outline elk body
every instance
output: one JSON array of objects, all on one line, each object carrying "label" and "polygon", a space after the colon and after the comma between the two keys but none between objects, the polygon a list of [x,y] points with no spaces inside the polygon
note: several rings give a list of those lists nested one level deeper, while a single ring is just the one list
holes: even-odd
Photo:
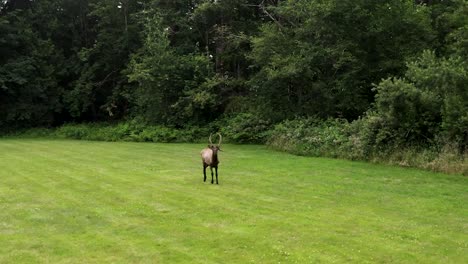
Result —
[{"label": "elk body", "polygon": [[203,164],[204,183],[205,181],[206,183],[206,169],[209,165],[210,169],[212,178],[211,182],[212,184],[214,183],[214,179],[213,168],[215,169],[216,179],[216,184],[218,184],[218,166],[219,162],[218,155],[218,151],[221,151],[220,147],[222,139],[222,138],[221,134],[217,133],[219,137],[219,143],[216,145],[212,143],[212,134],[210,134],[208,147],[202,150],[201,152],[201,156]]}]

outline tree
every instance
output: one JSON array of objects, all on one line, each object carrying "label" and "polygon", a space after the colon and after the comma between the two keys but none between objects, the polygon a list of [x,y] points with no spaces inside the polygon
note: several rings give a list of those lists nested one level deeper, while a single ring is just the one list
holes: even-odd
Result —
[{"label": "tree", "polygon": [[198,122],[196,108],[209,110],[216,105],[216,95],[212,96],[210,89],[204,89],[208,78],[212,77],[212,67],[206,57],[192,54],[183,55],[176,52],[170,45],[168,34],[169,28],[163,24],[161,17],[157,13],[143,11],[142,16],[145,28],[144,33],[145,39],[142,49],[134,55],[128,69],[129,81],[138,83],[135,93],[135,112],[149,122],[179,125],[189,122]]},{"label": "tree", "polygon": [[60,99],[63,90],[58,84],[62,72],[60,68],[64,59],[56,52],[56,48],[49,39],[42,39],[35,29],[32,22],[34,17],[33,11],[29,9],[29,5],[21,5],[12,0],[0,16],[0,60],[0,123],[1,127],[10,126],[15,127],[41,125],[51,125],[54,121],[54,115],[62,110]]},{"label": "tree", "polygon": [[70,69],[72,80],[65,94],[65,101],[72,116],[77,118],[84,116],[94,120],[114,118],[120,118],[127,113],[128,108],[127,87],[127,77],[121,72],[126,68],[129,61],[130,54],[136,51],[140,47],[138,31],[140,26],[133,20],[132,14],[136,13],[141,7],[140,3],[135,1],[121,1],[117,3],[111,0],[89,2],[79,8],[85,8],[85,17],[80,18],[84,26],[80,32],[81,44],[74,47],[74,51],[71,55],[74,67]]},{"label": "tree", "polygon": [[268,113],[275,112],[280,119],[301,115],[315,115],[323,117],[344,117],[350,119],[356,118],[368,108],[373,99],[372,84],[388,76],[401,74],[405,68],[405,61],[425,48],[430,47],[432,36],[429,14],[426,7],[414,5],[412,1],[388,1],[384,3],[377,1],[359,0],[361,1],[292,1],[282,2],[276,7],[268,8],[275,21],[263,25],[259,36],[253,39],[253,51],[251,55],[258,72],[251,81],[252,89]]}]

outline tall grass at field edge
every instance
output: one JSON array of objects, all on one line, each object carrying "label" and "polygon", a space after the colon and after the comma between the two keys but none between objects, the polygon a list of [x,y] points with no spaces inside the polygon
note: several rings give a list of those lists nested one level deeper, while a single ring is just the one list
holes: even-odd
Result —
[{"label": "tall grass at field edge", "polygon": [[303,123],[296,121],[291,122],[287,121],[273,127],[264,124],[247,130],[239,129],[246,125],[238,120],[229,124],[212,124],[206,127],[191,127],[183,129],[170,128],[165,126],[143,125],[136,122],[124,122],[115,124],[103,123],[75,124],[68,124],[55,128],[36,128],[3,134],[4,137],[27,138],[49,138],[115,142],[118,141],[168,143],[205,143],[209,134],[215,131],[219,131],[224,135],[223,142],[242,144],[248,143],[264,144],[273,149],[303,156],[313,156],[365,161],[376,163],[419,168],[444,173],[468,175],[468,153],[459,153],[457,147],[448,143],[439,148],[415,146],[388,146],[384,147],[366,142],[358,135],[351,133],[344,128],[342,122],[329,120],[321,123]]}]

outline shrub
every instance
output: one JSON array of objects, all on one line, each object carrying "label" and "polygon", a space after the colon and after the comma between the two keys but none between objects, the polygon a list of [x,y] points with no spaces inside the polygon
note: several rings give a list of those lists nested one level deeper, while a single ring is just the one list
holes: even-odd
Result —
[{"label": "shrub", "polygon": [[449,141],[456,142],[462,152],[468,147],[468,91],[467,87],[468,79],[468,64],[466,59],[458,56],[452,56],[448,58],[437,58],[434,52],[425,51],[419,59],[414,62],[408,64],[408,70],[406,74],[407,79],[414,83],[420,90],[427,91],[433,91],[439,99],[439,104],[436,108],[442,117],[440,124],[442,135]]},{"label": "shrub", "polygon": [[219,125],[221,134],[231,142],[238,143],[263,143],[267,140],[268,136],[268,130],[270,129],[271,125],[270,121],[261,118],[257,115],[250,113],[241,113],[234,116],[228,117],[220,121]]},{"label": "shrub", "polygon": [[67,124],[58,128],[55,132],[56,136],[60,138],[81,139],[87,139],[87,138],[90,133],[89,131],[90,129],[89,125],[83,124]]},{"label": "shrub", "polygon": [[10,136],[26,138],[46,137],[53,136],[53,134],[54,130],[50,128],[28,128],[30,129],[25,129],[21,130],[4,132],[5,133],[0,133],[0,136]]},{"label": "shrub", "polygon": [[393,139],[395,134],[391,127],[386,123],[385,118],[373,112],[368,112],[365,117],[349,123],[345,120],[333,119],[326,120],[310,119],[299,119],[284,121],[276,125],[271,132],[267,144],[275,149],[301,155],[330,157],[357,160],[365,160],[380,163],[416,167],[449,173],[455,173],[468,174],[468,153],[459,153],[457,143],[448,141],[443,137],[436,136],[431,146],[418,144],[405,144]]},{"label": "shrub", "polygon": [[341,150],[345,145],[347,140],[346,129],[348,125],[347,121],[336,119],[331,119],[323,121],[309,118],[310,119],[298,119],[285,121],[276,125],[270,133],[270,137],[268,141],[268,145],[276,149],[302,155],[337,157],[338,157]]},{"label": "shrub", "polygon": [[[381,163],[415,167],[450,173],[460,173],[468,175],[468,152],[459,152],[460,146],[458,142],[449,140],[443,135],[437,135],[434,139],[432,145],[414,144],[392,139],[400,134],[395,133],[394,127],[389,125],[386,118],[375,111],[369,111],[366,116],[350,123],[345,120],[337,119],[322,120],[314,118],[300,118],[284,121],[267,130],[269,123],[251,114],[243,114],[230,118],[226,118],[210,124],[205,127],[187,127],[183,129],[146,125],[137,121],[130,121],[117,124],[68,124],[56,129],[37,128],[14,133],[9,135],[17,137],[51,137],[90,140],[114,141],[159,142],[206,142],[211,131],[221,131],[226,140],[237,143],[253,142],[258,143],[266,140],[267,145],[275,149],[300,155],[317,156],[358,160],[365,160]],[[240,130],[244,127],[245,131]]]},{"label": "shrub", "polygon": [[197,142],[202,139],[206,140],[207,135],[209,135],[208,128],[190,127],[183,129],[178,129],[161,126],[157,126],[145,125],[141,123],[133,121],[126,122],[115,124],[108,124],[104,123],[100,124],[68,124],[56,129],[55,136],[62,138],[108,141],[124,141],[147,142]]},{"label": "shrub", "polygon": [[379,141],[397,144],[402,142],[409,143],[423,142],[428,143],[432,142],[439,129],[439,125],[441,120],[440,109],[440,99],[433,91],[419,89],[404,80],[395,78],[383,80],[376,88],[377,92],[375,106],[376,112],[381,119],[383,133],[380,133]]}]

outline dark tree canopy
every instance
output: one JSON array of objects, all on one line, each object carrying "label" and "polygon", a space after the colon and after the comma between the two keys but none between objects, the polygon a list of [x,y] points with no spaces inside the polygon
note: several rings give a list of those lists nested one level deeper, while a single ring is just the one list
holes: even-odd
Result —
[{"label": "dark tree canopy", "polygon": [[[412,106],[399,104],[392,91],[400,90],[401,96],[413,96],[413,103],[419,102],[432,126],[454,137],[462,135],[466,117],[459,113],[466,107],[466,64],[468,53],[468,5],[466,0],[436,1],[393,0],[387,1],[361,0],[354,1],[322,0],[283,1],[279,0],[154,0],[140,1],[120,0],[8,0],[0,2],[0,126],[7,127],[49,126],[72,122],[114,121],[136,118],[151,123],[179,127],[204,124],[229,115],[248,113],[272,122],[299,117],[340,118],[354,120],[373,109],[391,118],[390,109],[399,105],[413,115],[418,113]],[[423,73],[431,75],[444,70],[449,79],[431,77],[437,88],[431,89]],[[409,126],[415,116],[392,116],[396,118]],[[444,106],[436,111],[430,110],[433,105]]]}]

